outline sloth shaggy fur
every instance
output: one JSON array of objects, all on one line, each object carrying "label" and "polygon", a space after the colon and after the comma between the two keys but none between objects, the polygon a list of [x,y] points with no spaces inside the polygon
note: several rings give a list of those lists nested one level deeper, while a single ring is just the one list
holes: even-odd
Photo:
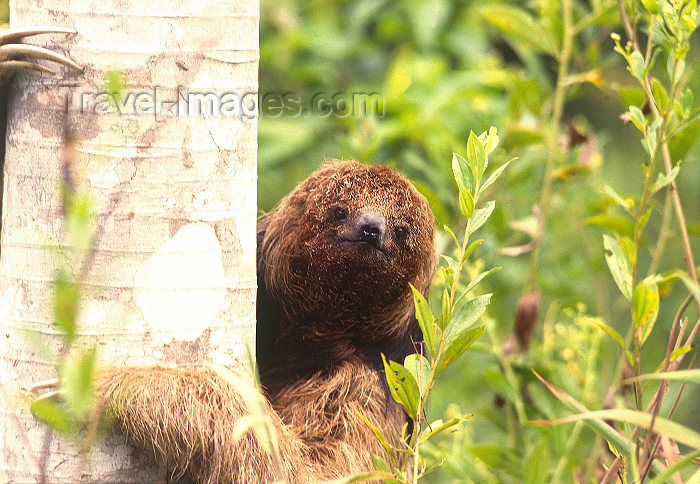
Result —
[{"label": "sloth shaggy fur", "polygon": [[416,350],[419,332],[414,317],[410,283],[425,293],[435,270],[433,216],[424,197],[401,175],[386,167],[334,161],[326,162],[258,222],[258,306],[257,357],[266,398],[264,404],[277,435],[284,476],[276,476],[272,460],[250,431],[237,440],[233,431],[237,419],[250,413],[240,392],[215,369],[207,367],[110,367],[101,371],[100,392],[127,437],[153,450],[176,475],[185,473],[201,483],[246,483],[269,482],[282,478],[290,482],[315,482],[372,470],[371,454],[382,455],[382,449],[373,434],[357,416],[359,410],[395,444],[408,417],[392,399],[384,378],[381,354],[398,362]]}]

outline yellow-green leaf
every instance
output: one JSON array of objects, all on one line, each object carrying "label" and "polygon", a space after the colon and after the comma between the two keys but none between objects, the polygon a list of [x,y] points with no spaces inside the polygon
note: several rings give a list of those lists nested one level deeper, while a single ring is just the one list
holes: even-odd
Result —
[{"label": "yellow-green leaf", "polygon": [[[572,415],[557,419],[528,422],[532,425],[557,425],[582,420],[613,420],[628,423],[642,428],[649,429],[652,422],[652,414],[635,410],[617,408],[618,409],[590,411]],[[653,421],[653,425],[654,432],[665,436],[677,442],[688,446],[695,449],[700,449],[700,434],[689,428],[670,420],[660,416],[656,416]]]},{"label": "yellow-green leaf", "polygon": [[459,192],[459,205],[461,213],[467,218],[471,218],[474,213],[474,200],[470,192],[466,188],[462,188]]},{"label": "yellow-green leaf", "polygon": [[654,280],[651,276],[646,278],[635,286],[633,301],[633,315],[635,324],[638,328],[642,328],[641,344],[645,342],[652,330],[658,316],[659,300],[658,288]]},{"label": "yellow-green leaf", "polygon": [[700,369],[690,369],[688,370],[679,370],[671,372],[662,372],[640,375],[639,377],[635,377],[628,380],[630,382],[638,380],[640,381],[649,380],[659,380],[682,381],[691,383],[700,384]]},{"label": "yellow-green leaf", "polygon": [[475,133],[471,130],[467,144],[467,160],[474,176],[477,185],[479,184],[486,167],[486,157],[484,147],[481,141]]},{"label": "yellow-green leaf", "polygon": [[604,247],[606,251],[605,258],[611,273],[618,287],[627,300],[631,300],[632,296],[632,278],[628,259],[617,240],[605,234],[603,235]]},{"label": "yellow-green leaf", "polygon": [[477,338],[484,332],[485,326],[482,325],[462,332],[451,339],[446,348],[443,356],[439,361],[436,372],[436,377],[470,347]]},{"label": "yellow-green leaf", "polygon": [[408,415],[412,420],[416,421],[418,417],[417,412],[420,396],[419,388],[412,374],[402,365],[393,361],[387,361],[383,353],[382,358],[384,366],[386,379],[392,396],[405,410]]},{"label": "yellow-green leaf", "polygon": [[515,42],[528,44],[532,48],[542,53],[553,55],[556,53],[549,33],[543,28],[542,24],[536,21],[529,13],[522,9],[514,6],[499,4],[494,4],[482,7],[478,10],[486,20],[500,30]]},{"label": "yellow-green leaf", "polygon": [[435,328],[434,323],[435,319],[425,297],[411,284],[410,286],[413,293],[415,311],[415,315],[421,329],[426,346],[431,353],[435,353]]},{"label": "yellow-green leaf", "polygon": [[415,353],[407,356],[404,360],[404,367],[412,374],[419,386],[421,396],[424,395],[429,383],[430,375],[430,364],[426,358],[419,354]]}]

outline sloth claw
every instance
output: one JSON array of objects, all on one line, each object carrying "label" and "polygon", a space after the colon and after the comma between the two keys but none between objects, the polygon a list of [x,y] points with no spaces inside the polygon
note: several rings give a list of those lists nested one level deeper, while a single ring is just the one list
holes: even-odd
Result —
[{"label": "sloth claw", "polygon": [[47,49],[37,46],[22,44],[8,44],[0,46],[0,62],[12,60],[18,57],[28,57],[34,59],[43,59],[53,61],[71,68],[78,70],[83,70],[80,66],[67,57]]},{"label": "sloth claw", "polygon": [[56,73],[54,71],[42,65],[26,61],[9,60],[2,63],[2,72],[13,73],[20,70],[32,70],[44,73],[52,74]]},{"label": "sloth claw", "polygon": [[0,86],[3,79],[8,78],[18,70],[30,70],[53,74],[53,70],[30,61],[42,59],[54,62],[79,71],[83,70],[79,65],[69,58],[45,48],[21,43],[25,37],[42,34],[75,34],[76,32],[72,29],[60,27],[25,27],[0,31]]},{"label": "sloth claw", "polygon": [[31,393],[37,395],[39,399],[50,398],[57,395],[62,392],[57,389],[60,381],[56,378],[53,378],[39,382],[29,389]]},{"label": "sloth claw", "polygon": [[15,28],[3,31],[0,31],[0,45],[4,44],[13,43],[20,41],[24,38],[30,36],[42,34],[58,33],[69,34],[73,34],[78,33],[74,30],[69,28],[57,27],[25,27],[21,28]]}]

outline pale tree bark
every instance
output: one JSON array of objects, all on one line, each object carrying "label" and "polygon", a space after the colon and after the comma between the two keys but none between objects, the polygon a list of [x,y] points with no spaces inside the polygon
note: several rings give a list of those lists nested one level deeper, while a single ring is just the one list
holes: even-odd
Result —
[{"label": "pale tree bark", "polygon": [[[245,357],[247,344],[254,348],[255,303],[256,139],[257,117],[256,93],[257,86],[259,6],[256,0],[215,1],[211,0],[124,2],[120,0],[38,0],[11,3],[11,26],[66,26],[78,32],[74,37],[48,36],[31,41],[68,55],[85,68],[83,72],[44,77],[35,73],[21,74],[11,87],[5,164],[0,269],[0,482],[35,482],[40,476],[39,462],[46,456],[49,482],[153,482],[165,479],[161,469],[150,463],[150,453],[132,448],[117,434],[92,451],[82,470],[77,447],[55,436],[44,454],[46,428],[32,419],[23,396],[34,383],[55,376],[53,366],[26,334],[42,335],[57,351],[61,341],[51,321],[52,282],[57,259],[71,253],[62,235],[60,147],[63,139],[64,118],[78,137],[71,169],[78,189],[90,193],[99,235],[84,282],[79,328],[81,343],[98,345],[101,363],[115,365],[162,363],[185,365],[212,362],[234,365]],[[121,115],[98,94],[103,88],[107,71],[119,71],[125,80]],[[223,95],[218,112],[199,114],[187,96],[195,91]],[[67,117],[63,113],[66,95],[72,96]],[[146,92],[157,98],[152,110]]]}]

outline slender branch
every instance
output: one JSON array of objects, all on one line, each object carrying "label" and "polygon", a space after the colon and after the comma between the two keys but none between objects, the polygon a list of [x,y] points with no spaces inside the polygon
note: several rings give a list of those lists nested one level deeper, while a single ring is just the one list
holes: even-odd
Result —
[{"label": "slender branch", "polygon": [[620,469],[621,457],[618,455],[606,471],[606,472],[600,482],[600,484],[606,484],[610,483],[613,478],[617,475]]},{"label": "slender branch", "polygon": [[662,256],[669,233],[668,226],[670,219],[672,207],[670,194],[667,190],[665,197],[662,212],[662,217],[658,236],[655,247],[652,252],[652,256],[648,272],[651,274],[656,273]]},{"label": "slender branch", "polygon": [[[554,169],[558,150],[558,142],[567,89],[569,85],[568,76],[574,35],[572,21],[572,0],[562,0],[563,21],[562,48],[558,57],[558,65],[557,80],[553,97],[552,114],[548,137],[548,153],[544,171],[539,205],[545,225],[541,230],[545,230],[547,215],[553,182],[552,173]],[[531,254],[527,286],[525,292],[535,285],[536,267],[541,245],[542,237],[537,242]]]}]

